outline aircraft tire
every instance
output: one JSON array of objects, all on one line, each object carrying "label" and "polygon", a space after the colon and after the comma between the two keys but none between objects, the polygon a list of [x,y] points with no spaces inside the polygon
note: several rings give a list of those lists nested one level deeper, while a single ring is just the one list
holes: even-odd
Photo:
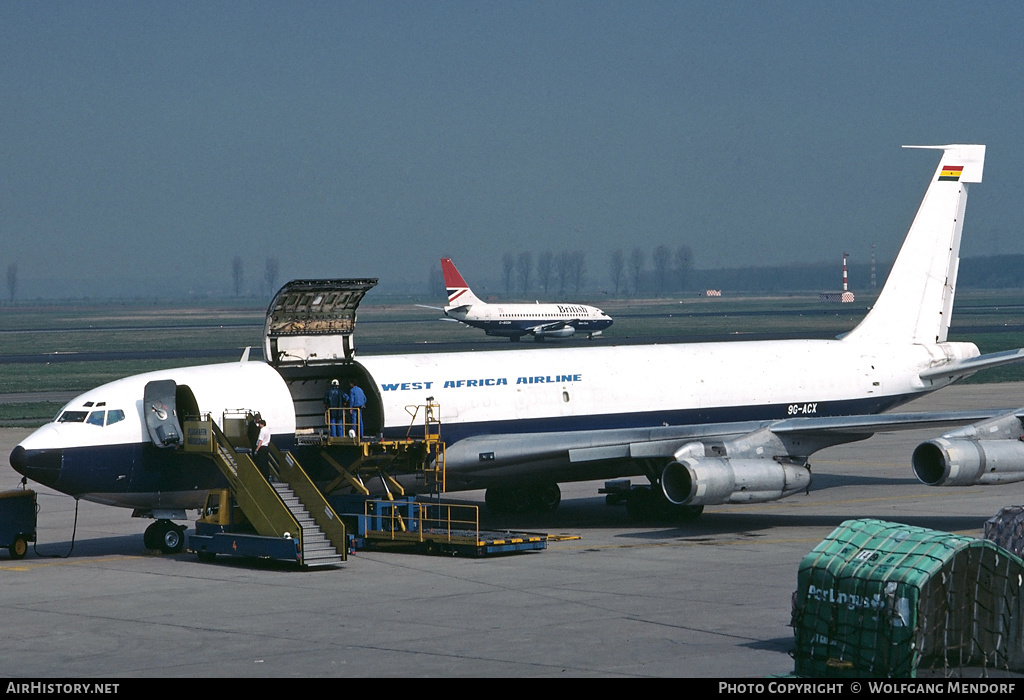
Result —
[{"label": "aircraft tire", "polygon": [[700,518],[704,510],[704,505],[693,506],[682,505],[678,506],[672,506],[672,512],[678,522],[695,522]]},{"label": "aircraft tire", "polygon": [[652,516],[651,511],[651,502],[653,499],[653,495],[650,489],[645,487],[633,488],[625,497],[627,513],[631,521],[636,522],[644,522],[650,520]]},{"label": "aircraft tire", "polygon": [[559,506],[561,498],[560,489],[557,483],[551,483],[536,485],[531,491],[532,500],[538,511],[544,512],[553,511]]},{"label": "aircraft tire", "polygon": [[508,489],[508,513],[513,514],[522,514],[530,511],[532,502],[531,495],[528,489],[520,487],[513,487]]},{"label": "aircraft tire", "polygon": [[521,487],[491,487],[486,490],[485,497],[485,503],[492,512],[499,514],[522,514],[530,511],[536,501],[531,490]]},{"label": "aircraft tire", "polygon": [[27,552],[27,541],[23,536],[17,535],[13,540],[9,547],[9,554],[12,559],[23,559]]},{"label": "aircraft tire", "polygon": [[489,510],[497,514],[505,514],[510,512],[510,499],[507,488],[497,487],[491,487],[486,489],[485,496],[485,503]]},{"label": "aircraft tire", "polygon": [[158,549],[156,531],[156,529],[159,523],[155,521],[155,522],[149,525],[144,532],[144,547],[147,549]]},{"label": "aircraft tire", "polygon": [[704,506],[676,505],[669,502],[661,492],[645,487],[632,489],[626,498],[627,513],[633,522],[645,522],[654,521],[683,523],[697,521],[703,513]]},{"label": "aircraft tire", "polygon": [[155,548],[166,554],[170,554],[179,553],[184,548],[184,528],[181,527],[168,520],[159,520],[147,529],[147,534],[150,538]]},{"label": "aircraft tire", "polygon": [[184,537],[183,532],[175,527],[166,529],[161,539],[160,546],[161,551],[168,554],[181,552],[184,545]]}]

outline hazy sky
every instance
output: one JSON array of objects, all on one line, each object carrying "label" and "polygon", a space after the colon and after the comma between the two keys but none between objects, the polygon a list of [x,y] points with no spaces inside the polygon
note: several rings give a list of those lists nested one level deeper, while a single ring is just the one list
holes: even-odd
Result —
[{"label": "hazy sky", "polygon": [[87,287],[123,279],[183,280],[199,289],[230,288],[230,258],[242,254],[249,286],[256,287],[267,257],[277,257],[284,278],[366,276],[424,282],[439,256],[452,256],[468,280],[497,278],[503,252],[586,249],[590,286],[607,286],[608,253],[615,248],[691,245],[697,268],[836,259],[844,250],[865,263],[875,242],[879,261],[893,258],[938,159],[934,152],[901,150],[900,144],[987,143],[985,182],[971,189],[963,254],[1024,253],[1021,186],[1024,156],[1024,2],[1006,2],[458,2],[151,2],[2,0],[0,13],[0,267],[15,261],[21,278],[78,278]]}]

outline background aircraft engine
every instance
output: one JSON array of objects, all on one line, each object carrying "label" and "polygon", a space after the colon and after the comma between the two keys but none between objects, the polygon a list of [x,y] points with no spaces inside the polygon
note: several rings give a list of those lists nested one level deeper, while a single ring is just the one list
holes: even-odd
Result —
[{"label": "background aircraft engine", "polygon": [[675,505],[710,505],[730,503],[744,503],[773,501],[807,489],[811,481],[811,473],[806,467],[790,464],[784,464],[768,459],[688,458],[668,464],[662,474],[661,485],[666,498]]},{"label": "background aircraft engine", "polygon": [[563,338],[572,336],[575,332],[575,328],[572,326],[565,326],[565,327],[557,329],[538,331],[535,336],[542,337]]},{"label": "background aircraft engine", "polygon": [[979,484],[1009,483],[1024,480],[1024,443],[1019,439],[988,440],[950,439],[940,437],[921,444],[914,451],[912,461],[914,472],[922,483],[933,486],[965,486]]}]

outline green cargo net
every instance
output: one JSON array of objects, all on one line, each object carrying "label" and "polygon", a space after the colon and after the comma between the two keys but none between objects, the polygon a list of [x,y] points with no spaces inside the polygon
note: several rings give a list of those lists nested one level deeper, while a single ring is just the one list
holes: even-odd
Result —
[{"label": "green cargo net", "polygon": [[796,640],[796,674],[817,677],[914,677],[924,669],[955,676],[968,668],[1024,671],[1024,636],[1021,632],[1024,567],[1020,559],[988,541],[878,520],[851,520],[843,523],[801,561],[793,603],[793,624]]}]

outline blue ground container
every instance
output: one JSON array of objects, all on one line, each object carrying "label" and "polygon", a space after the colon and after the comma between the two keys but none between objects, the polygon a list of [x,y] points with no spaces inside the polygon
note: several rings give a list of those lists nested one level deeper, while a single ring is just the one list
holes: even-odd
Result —
[{"label": "blue ground container", "polygon": [[37,515],[36,500],[36,492],[26,489],[20,489],[0,492],[0,547],[8,548],[11,558],[20,559],[24,557],[28,548],[28,543],[36,540]]}]

